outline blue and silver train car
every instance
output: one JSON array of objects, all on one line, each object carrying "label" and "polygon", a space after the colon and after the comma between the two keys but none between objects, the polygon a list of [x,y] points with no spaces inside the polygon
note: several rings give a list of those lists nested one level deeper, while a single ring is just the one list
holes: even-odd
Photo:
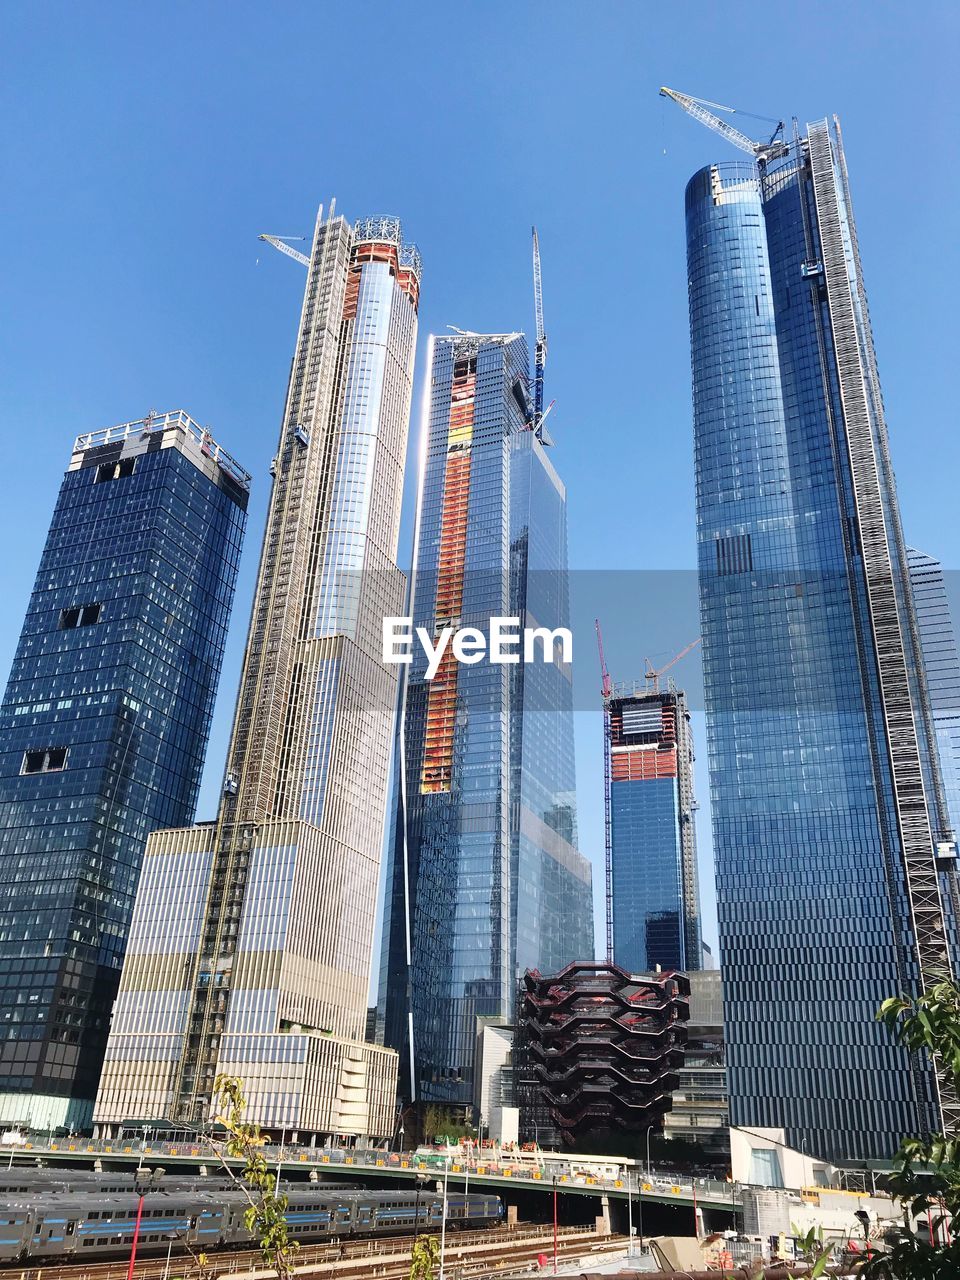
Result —
[{"label": "blue and silver train car", "polygon": [[[138,1195],[129,1193],[107,1194],[98,1186],[85,1191],[47,1188],[39,1195],[28,1189],[0,1193],[0,1262],[105,1258],[129,1254],[136,1229]],[[433,1193],[416,1194],[413,1190],[370,1192],[314,1184],[290,1187],[287,1217],[291,1236],[304,1244],[326,1240],[440,1230],[443,1222],[443,1197]],[[140,1254],[161,1253],[172,1245],[175,1252],[207,1252],[226,1247],[249,1247],[257,1242],[243,1220],[249,1203],[239,1190],[161,1191],[144,1198],[137,1247]],[[482,1193],[448,1195],[447,1230],[496,1225],[504,1214],[498,1196]]]}]

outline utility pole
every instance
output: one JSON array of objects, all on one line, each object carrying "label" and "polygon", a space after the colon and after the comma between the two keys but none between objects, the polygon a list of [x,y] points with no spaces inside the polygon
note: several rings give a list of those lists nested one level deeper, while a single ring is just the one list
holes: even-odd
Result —
[{"label": "utility pole", "polygon": [[[143,1169],[141,1164],[135,1176],[135,1190],[138,1196],[138,1201],[130,1256],[127,1273],[127,1280],[133,1280],[137,1248],[140,1232],[145,1195],[151,1190],[157,1190],[164,1175],[164,1169],[160,1167],[151,1170]],[[146,1176],[141,1180],[141,1174]]]}]

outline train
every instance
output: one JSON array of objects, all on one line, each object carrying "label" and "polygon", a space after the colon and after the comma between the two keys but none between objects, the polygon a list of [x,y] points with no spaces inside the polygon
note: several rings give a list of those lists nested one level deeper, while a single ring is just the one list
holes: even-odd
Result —
[{"label": "train", "polygon": [[[0,1181],[0,1266],[47,1261],[76,1261],[129,1255],[136,1223],[138,1195],[121,1185],[130,1175],[99,1179],[75,1178],[56,1179],[8,1178]],[[296,1184],[284,1189],[290,1200],[286,1214],[290,1235],[302,1244],[420,1231],[439,1232],[443,1221],[443,1197],[439,1193],[413,1190],[365,1191],[324,1184]],[[149,1192],[144,1199],[137,1248],[138,1254],[187,1253],[256,1246],[256,1239],[243,1222],[249,1201],[234,1185],[211,1185],[208,1179],[182,1179],[182,1185]],[[502,1222],[504,1208],[498,1196],[484,1193],[450,1193],[447,1198],[447,1230],[488,1227]]]}]

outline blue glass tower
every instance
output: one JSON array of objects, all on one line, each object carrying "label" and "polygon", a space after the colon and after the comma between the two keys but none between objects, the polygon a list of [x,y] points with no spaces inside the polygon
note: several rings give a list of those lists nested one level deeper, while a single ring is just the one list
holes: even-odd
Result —
[{"label": "blue glass tower", "polygon": [[908,548],[908,562],[931,712],[937,742],[945,805],[954,837],[960,832],[960,658],[949,602],[942,563],[917,549]]},{"label": "blue glass tower", "polygon": [[693,794],[693,747],[689,713],[681,690],[642,688],[632,690],[615,690],[606,707],[607,803],[610,829],[609,860],[614,962],[631,973],[653,972],[658,966],[665,970],[695,971],[703,967]]},{"label": "blue glass tower", "polygon": [[181,410],[78,437],[63,481],[0,714],[0,1121],[45,1127],[89,1125],[146,839],[153,828],[189,820],[194,810],[237,574],[250,478]]},{"label": "blue glass tower", "polygon": [[873,1019],[881,1000],[951,975],[951,901],[941,888],[950,853],[946,815],[938,811],[936,770],[908,573],[839,127],[820,122],[795,138],[786,158],[764,169],[745,162],[707,166],[691,179],[686,194],[703,654],[732,1124],[769,1131],[786,1144],[834,1161],[890,1157],[902,1135],[939,1127],[957,1108],[926,1063],[908,1058]]},{"label": "blue glass tower", "polygon": [[[401,711],[396,813],[387,880],[379,999],[386,1043],[401,1051],[401,1096],[471,1108],[478,1019],[509,1021],[514,1009],[518,977],[527,966],[554,972],[571,960],[593,955],[590,866],[576,848],[571,673],[562,663],[459,664],[449,650],[433,681],[426,681],[424,656],[415,648]],[[532,429],[527,345],[521,334],[433,338],[427,431],[417,523],[412,600],[413,622],[435,636],[443,626],[488,628],[491,617],[519,617],[522,626],[568,626],[565,490],[542,444]]]}]

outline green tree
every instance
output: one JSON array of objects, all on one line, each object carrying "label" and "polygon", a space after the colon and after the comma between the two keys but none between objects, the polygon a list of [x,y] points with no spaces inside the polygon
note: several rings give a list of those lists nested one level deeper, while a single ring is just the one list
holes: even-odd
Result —
[{"label": "green tree", "polygon": [[[258,1237],[264,1263],[272,1268],[280,1280],[290,1280],[300,1245],[289,1237],[286,1215],[289,1199],[284,1195],[276,1195],[276,1178],[269,1170],[263,1149],[268,1139],[258,1125],[244,1121],[245,1103],[242,1079],[222,1074],[215,1079],[216,1120],[226,1132],[226,1140],[209,1139],[226,1172],[243,1191],[248,1203],[244,1219],[246,1227]],[[244,1159],[242,1175],[239,1180],[225,1157]]]},{"label": "green tree", "polygon": [[435,1236],[420,1236],[414,1240],[411,1253],[411,1266],[409,1274],[409,1280],[434,1280],[434,1276],[439,1263],[440,1251],[439,1244]]},{"label": "green tree", "polygon": [[[902,1143],[890,1182],[892,1192],[903,1202],[904,1227],[889,1253],[879,1255],[863,1264],[862,1276],[887,1280],[955,1280],[960,1274],[960,1241],[950,1229],[951,1240],[936,1244],[913,1233],[912,1224],[918,1215],[925,1219],[930,1211],[938,1238],[946,1236],[942,1222],[947,1213],[955,1223],[960,1223],[960,1144],[955,1133],[908,1139]],[[899,996],[883,1002],[877,1016],[910,1053],[927,1053],[933,1057],[945,1089],[960,1097],[960,989],[951,982],[940,983],[917,998]]]},{"label": "green tree", "polygon": [[424,1137],[427,1142],[446,1139],[453,1143],[464,1137],[474,1137],[473,1126],[458,1117],[451,1111],[441,1106],[431,1104],[426,1107],[424,1115]]}]

